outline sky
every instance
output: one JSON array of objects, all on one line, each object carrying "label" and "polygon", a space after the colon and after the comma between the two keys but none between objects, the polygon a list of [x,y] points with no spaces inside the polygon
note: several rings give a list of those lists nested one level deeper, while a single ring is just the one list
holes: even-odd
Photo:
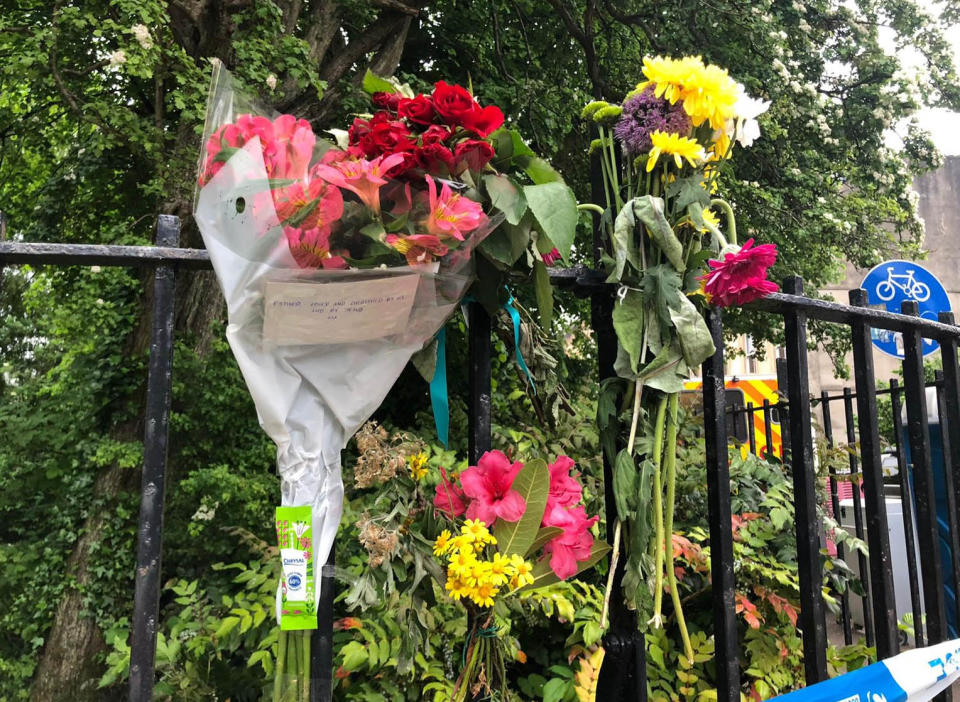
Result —
[{"label": "sky", "polygon": [[[960,155],[960,113],[938,108],[928,108],[920,111],[916,116],[920,127],[929,132],[937,148],[945,155]],[[955,26],[946,31],[946,35],[953,48],[955,65],[960,73],[960,27]],[[922,58],[918,52],[900,51],[900,57],[906,67],[919,65]],[[931,0],[918,0],[918,4],[927,11],[936,16],[937,8]],[[890,145],[895,146],[901,143],[895,135],[891,135]],[[892,50],[893,42],[892,37],[888,39],[888,50]],[[881,41],[883,41],[883,30],[881,30]]]}]

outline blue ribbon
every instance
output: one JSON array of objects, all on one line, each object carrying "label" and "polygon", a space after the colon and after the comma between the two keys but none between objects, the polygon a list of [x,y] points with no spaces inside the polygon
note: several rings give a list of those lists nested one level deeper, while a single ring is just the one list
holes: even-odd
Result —
[{"label": "blue ribbon", "polygon": [[[437,345],[436,363],[433,376],[430,385],[430,395],[438,439],[445,447],[449,447],[449,409],[448,388],[446,368],[446,340],[445,328],[441,328],[436,335]],[[532,375],[524,360],[520,348],[520,326],[521,322],[519,312],[513,305],[514,298],[507,288],[509,297],[507,302],[502,306],[510,316],[513,324],[516,359],[521,369],[526,376],[535,396],[537,392]],[[461,304],[465,305],[475,301],[471,296],[467,296]]]},{"label": "blue ribbon", "polygon": [[449,431],[449,405],[446,367],[445,332],[445,327],[441,327],[436,336],[437,342],[437,352],[435,369],[430,385],[431,402],[439,441],[448,449]]},{"label": "blue ribbon", "polygon": [[510,316],[512,320],[513,324],[516,358],[519,366],[526,376],[535,396],[537,394],[532,375],[523,358],[520,347],[520,326],[521,322],[519,313],[513,305],[514,297],[507,287],[509,297],[507,302],[503,306]]}]

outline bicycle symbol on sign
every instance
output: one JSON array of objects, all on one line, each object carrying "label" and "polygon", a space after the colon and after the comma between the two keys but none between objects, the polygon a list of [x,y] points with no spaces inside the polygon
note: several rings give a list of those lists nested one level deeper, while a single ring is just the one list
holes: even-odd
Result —
[{"label": "bicycle symbol on sign", "polygon": [[914,279],[914,269],[908,269],[905,274],[893,274],[894,267],[887,267],[887,279],[878,283],[875,289],[875,294],[879,300],[886,302],[894,298],[897,289],[901,290],[907,297],[918,302],[924,302],[929,299],[931,292],[929,286]]}]

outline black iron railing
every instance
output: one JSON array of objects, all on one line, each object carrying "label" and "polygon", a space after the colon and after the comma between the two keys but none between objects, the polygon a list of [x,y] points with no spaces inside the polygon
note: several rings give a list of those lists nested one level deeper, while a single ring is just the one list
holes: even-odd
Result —
[{"label": "black iron railing", "polygon": [[[918,642],[936,643],[947,638],[946,613],[939,573],[940,561],[921,346],[923,337],[940,341],[944,363],[943,378],[938,381],[943,435],[960,431],[960,369],[956,363],[960,330],[949,313],[935,322],[918,317],[916,303],[905,303],[902,315],[867,308],[864,291],[851,291],[850,306],[806,298],[799,278],[786,280],[784,291],[754,304],[759,310],[782,317],[786,333],[786,358],[778,364],[786,401],[748,408],[771,418],[777,410],[783,434],[783,460],[791,466],[794,489],[803,646],[807,683],[827,678],[827,636],[820,561],[821,531],[818,517],[813,422],[807,372],[807,320],[812,319],[848,325],[854,348],[855,393],[842,394],[849,442],[859,448],[850,465],[862,479],[865,500],[856,530],[869,543],[870,557],[861,563],[861,573],[869,572],[871,623],[866,627],[881,659],[896,653],[899,647],[882,474],[870,330],[875,327],[904,334],[903,384],[890,389],[897,437],[901,398],[907,409],[907,432],[916,498],[917,546],[924,557],[921,561],[924,607],[914,598]],[[177,248],[179,221],[171,216],[160,217],[155,247],[101,246],[0,242],[0,265],[108,265],[154,269],[154,316],[151,340],[131,662],[130,700],[151,700],[161,578],[162,522],[173,350],[174,278],[178,269],[210,268],[206,251]],[[721,312],[711,311],[706,318],[718,350],[702,368],[718,702],[739,702],[741,693],[730,486]],[[645,644],[630,613],[618,605],[621,599],[615,591],[599,700],[646,700]],[[491,320],[480,305],[469,304],[470,391],[469,459],[474,462],[490,445],[490,372]],[[597,339],[600,380],[612,376],[617,344],[611,317],[616,291],[604,283],[602,274],[584,267],[551,271],[553,285],[591,298],[592,322]],[[322,574],[318,630],[314,633],[311,698],[325,701],[331,699],[333,599],[333,554]],[[944,446],[951,497],[960,486],[960,438]],[[910,492],[905,451],[898,452],[905,506]],[[950,507],[953,553],[960,554],[954,501]],[[831,432],[829,405],[840,398],[832,397],[822,403],[824,428]],[[607,506],[612,505],[610,466],[606,466]]]}]

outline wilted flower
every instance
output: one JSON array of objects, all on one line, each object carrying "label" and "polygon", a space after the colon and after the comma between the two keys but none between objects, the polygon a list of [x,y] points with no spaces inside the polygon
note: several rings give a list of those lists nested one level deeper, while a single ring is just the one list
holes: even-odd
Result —
[{"label": "wilted flower", "polygon": [[711,304],[721,307],[745,304],[779,290],[778,286],[767,278],[767,269],[775,263],[777,254],[776,245],[766,244],[752,248],[754,239],[750,238],[738,251],[727,252],[722,260],[709,260],[710,272],[699,278]]}]

